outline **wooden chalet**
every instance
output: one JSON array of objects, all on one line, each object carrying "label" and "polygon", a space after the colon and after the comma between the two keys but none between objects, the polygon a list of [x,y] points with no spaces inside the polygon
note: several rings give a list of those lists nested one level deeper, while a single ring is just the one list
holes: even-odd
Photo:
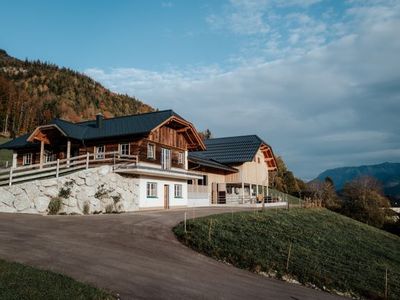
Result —
[{"label": "wooden chalet", "polygon": [[209,202],[213,204],[237,204],[249,202],[259,202],[268,195],[269,177],[269,172],[276,171],[277,167],[274,155],[271,147],[256,135],[250,135],[246,136],[238,136],[210,139],[205,141],[206,151],[196,151],[189,153],[189,169],[199,171],[203,174],[203,178],[199,180],[193,180],[189,186],[189,191],[193,191],[198,194],[197,201]]},{"label": "wooden chalet", "polygon": [[[48,175],[45,170],[57,168],[57,177],[59,170],[59,162],[62,161],[62,171],[71,171],[75,168],[90,167],[106,163],[116,165],[115,172],[139,178],[140,202],[140,208],[160,208],[179,207],[187,205],[187,180],[195,180],[203,178],[196,173],[188,171],[188,151],[198,151],[205,150],[205,146],[193,125],[171,110],[167,110],[142,114],[106,119],[101,115],[97,115],[96,120],[77,123],[73,123],[59,119],[53,120],[50,124],[37,127],[32,133],[21,136],[0,146],[0,148],[13,150],[13,160],[11,172],[14,177],[13,181],[9,179],[10,184],[25,180],[38,178],[41,174]],[[18,171],[25,168],[39,169],[30,171],[31,177],[17,177]]]}]

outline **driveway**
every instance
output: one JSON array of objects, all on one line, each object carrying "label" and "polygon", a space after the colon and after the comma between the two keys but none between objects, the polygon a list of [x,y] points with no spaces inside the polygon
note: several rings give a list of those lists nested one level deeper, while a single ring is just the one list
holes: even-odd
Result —
[{"label": "driveway", "polygon": [[[145,212],[115,215],[67,216],[46,216],[15,214],[0,214],[0,258],[15,261],[65,274],[84,282],[119,293],[122,299],[335,299],[340,298],[320,291],[267,278],[221,263],[188,249],[176,240],[171,230],[173,226],[183,219],[184,210]],[[204,208],[195,210],[195,217],[230,211],[225,208]],[[189,208],[188,217],[192,217],[193,211]]]}]

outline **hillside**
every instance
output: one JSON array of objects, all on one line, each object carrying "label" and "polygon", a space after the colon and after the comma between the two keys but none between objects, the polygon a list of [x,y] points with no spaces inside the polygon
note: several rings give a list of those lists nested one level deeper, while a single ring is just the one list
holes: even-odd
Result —
[{"label": "hillside", "polygon": [[100,84],[87,76],[66,68],[61,68],[53,64],[36,61],[22,61],[8,55],[5,51],[0,49],[0,133],[6,133],[18,135],[26,132],[39,125],[46,123],[56,116],[71,121],[79,121],[94,118],[96,113],[101,112],[107,117],[146,112],[154,110],[151,107],[132,97],[111,92]]},{"label": "hillside", "polygon": [[394,198],[400,199],[400,163],[393,163],[385,162],[385,163],[374,165],[368,165],[356,167],[344,167],[332,169],[327,170],[318,175],[315,180],[323,180],[329,176],[334,182],[337,190],[341,190],[346,182],[360,176],[371,176],[377,179],[382,183],[384,190],[385,194]]},{"label": "hillside", "polygon": [[219,260],[257,273],[290,281],[297,281],[304,285],[313,286],[334,293],[338,292],[369,299],[384,299],[386,267],[388,271],[388,299],[400,299],[400,238],[396,236],[325,209],[302,209],[280,210],[271,209],[263,212],[246,212],[215,215],[188,221],[186,234],[183,222],[174,228],[174,232],[182,242],[193,249]]}]

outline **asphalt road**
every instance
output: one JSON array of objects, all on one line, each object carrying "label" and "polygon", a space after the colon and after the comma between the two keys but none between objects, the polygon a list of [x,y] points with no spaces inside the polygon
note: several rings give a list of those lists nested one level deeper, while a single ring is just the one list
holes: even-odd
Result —
[{"label": "asphalt road", "polygon": [[[15,261],[69,275],[77,280],[110,290],[120,294],[121,299],[335,299],[339,297],[301,286],[263,277],[216,261],[188,249],[176,240],[171,230],[173,226],[183,219],[184,210],[173,211],[141,212],[128,214],[79,216],[46,216],[0,213],[0,258]],[[223,212],[227,209],[214,208],[196,209],[196,217]],[[188,210],[188,217],[192,216],[192,210]]]}]

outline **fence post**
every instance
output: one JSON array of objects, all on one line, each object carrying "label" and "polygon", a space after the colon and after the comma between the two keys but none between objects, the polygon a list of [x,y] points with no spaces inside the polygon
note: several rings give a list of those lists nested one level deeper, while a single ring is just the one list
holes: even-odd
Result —
[{"label": "fence post", "polygon": [[213,219],[210,219],[209,222],[209,226],[208,239],[210,243],[211,241],[211,233],[212,227]]},{"label": "fence post", "polygon": [[113,155],[113,172],[115,169],[116,157],[116,153],[114,150]]},{"label": "fence post", "polygon": [[12,186],[12,181],[13,171],[13,167],[10,168],[9,181],[9,186]]},{"label": "fence post", "polygon": [[385,275],[385,297],[383,298],[388,299],[388,269],[386,266]]},{"label": "fence post", "polygon": [[187,225],[186,227],[187,223],[187,214],[185,211],[184,216],[184,232],[187,233]]},{"label": "fence post", "polygon": [[286,272],[288,272],[290,258],[291,254],[292,242],[290,242],[289,247],[287,260],[286,267]]},{"label": "fence post", "polygon": [[89,152],[87,152],[86,157],[86,171],[89,167]]},{"label": "fence post", "polygon": [[59,176],[59,169],[60,161],[61,160],[57,159],[56,173],[56,177],[58,180]]}]

